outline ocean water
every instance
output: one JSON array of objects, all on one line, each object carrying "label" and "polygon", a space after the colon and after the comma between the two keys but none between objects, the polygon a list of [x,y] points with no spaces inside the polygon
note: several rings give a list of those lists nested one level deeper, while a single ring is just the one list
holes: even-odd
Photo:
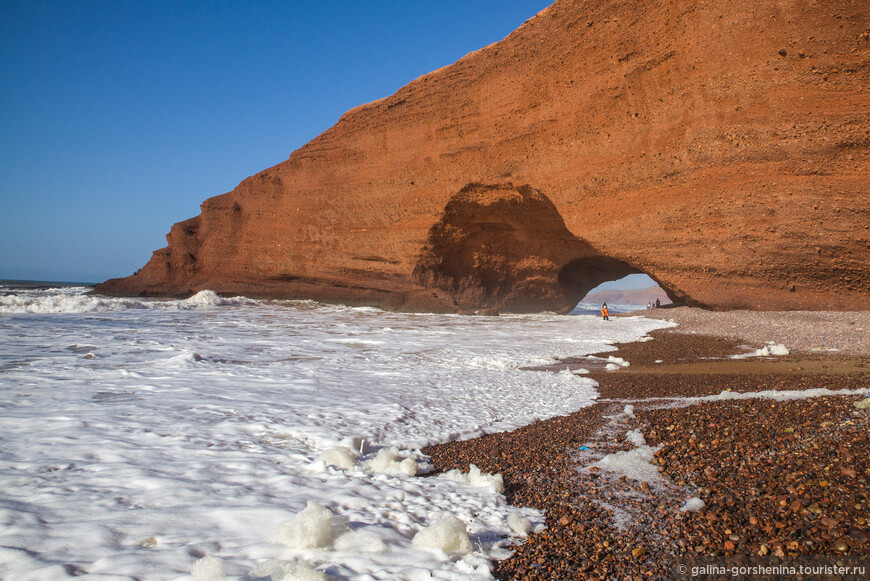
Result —
[{"label": "ocean water", "polygon": [[[580,301],[570,313],[572,315],[600,315],[602,304],[599,302]],[[611,314],[626,313],[631,312],[642,311],[646,309],[646,305],[623,304],[612,303],[608,305],[608,309]]]},{"label": "ocean water", "polygon": [[[605,322],[594,316],[525,315],[486,317],[394,313],[305,302],[224,299],[206,290],[187,300],[122,299],[88,296],[82,286],[23,288],[0,284],[0,578],[21,580],[86,579],[191,579],[221,579],[278,579],[301,562],[335,579],[488,579],[492,560],[507,556],[513,543],[523,542],[507,521],[520,513],[540,529],[544,515],[511,507],[493,487],[392,470],[382,474],[367,464],[381,450],[393,446],[427,472],[421,446],[511,429],[589,405],[597,396],[594,381],[581,376],[519,369],[607,349],[611,342],[635,340],[668,323],[629,316]],[[330,510],[342,524],[323,547],[313,548],[298,539],[283,542],[272,533],[301,512],[311,500]],[[414,535],[450,514],[464,522],[474,550],[463,555],[412,545]],[[338,445],[352,450],[357,462],[345,469],[327,465],[321,456]]]}]

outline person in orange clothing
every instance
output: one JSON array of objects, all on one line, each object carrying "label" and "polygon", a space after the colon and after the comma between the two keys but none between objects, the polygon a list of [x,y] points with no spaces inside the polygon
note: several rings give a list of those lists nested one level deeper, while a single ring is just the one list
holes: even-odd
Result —
[{"label": "person in orange clothing", "polygon": [[603,320],[609,320],[609,310],[605,301],[602,306],[601,313]]}]

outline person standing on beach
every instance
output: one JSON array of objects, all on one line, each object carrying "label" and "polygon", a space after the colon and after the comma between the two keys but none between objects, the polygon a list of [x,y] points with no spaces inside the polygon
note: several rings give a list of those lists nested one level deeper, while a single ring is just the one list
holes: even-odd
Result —
[{"label": "person standing on beach", "polygon": [[602,306],[601,313],[603,320],[609,320],[609,310],[605,301]]}]

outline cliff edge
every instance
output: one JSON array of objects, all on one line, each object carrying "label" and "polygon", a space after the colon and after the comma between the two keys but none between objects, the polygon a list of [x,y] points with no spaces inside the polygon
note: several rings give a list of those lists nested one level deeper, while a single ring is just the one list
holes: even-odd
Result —
[{"label": "cliff edge", "polygon": [[568,310],[596,284],[636,272],[648,273],[677,302],[712,308],[870,310],[870,17],[866,1],[796,2],[761,0],[699,4],[693,1],[559,0],[502,40],[408,84],[390,97],[354,109],[282,163],[244,180],[234,191],[204,201],[200,215],[172,226],[167,242],[136,275],[100,284],[96,292],[123,295],[184,295],[204,289],[263,297],[307,298],[398,309],[448,311],[494,307],[513,311]]}]

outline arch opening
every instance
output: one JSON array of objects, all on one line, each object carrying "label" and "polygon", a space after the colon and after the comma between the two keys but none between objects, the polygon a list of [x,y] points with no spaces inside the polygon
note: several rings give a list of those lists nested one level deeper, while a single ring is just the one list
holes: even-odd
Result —
[{"label": "arch opening", "polygon": [[512,184],[485,185],[472,183],[467,185],[449,200],[439,221],[433,225],[414,271],[415,282],[426,288],[436,290],[461,311],[487,308],[516,313],[549,311],[568,313],[593,289],[603,283],[643,273],[632,265],[602,253],[568,230],[555,205],[542,193],[527,185],[517,187]]},{"label": "arch opening", "polygon": [[668,295],[667,291],[658,284],[655,279],[644,273],[634,273],[619,279],[605,282],[593,288],[579,301],[570,314],[599,314],[602,303],[606,302],[611,312],[615,313],[636,311],[651,308],[665,307],[676,304]]}]

